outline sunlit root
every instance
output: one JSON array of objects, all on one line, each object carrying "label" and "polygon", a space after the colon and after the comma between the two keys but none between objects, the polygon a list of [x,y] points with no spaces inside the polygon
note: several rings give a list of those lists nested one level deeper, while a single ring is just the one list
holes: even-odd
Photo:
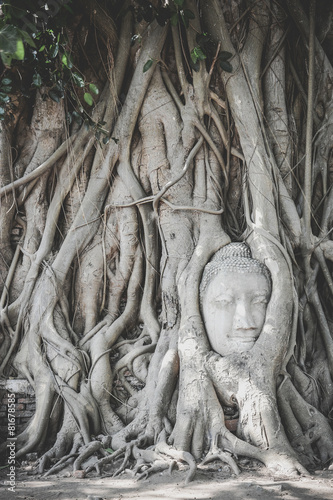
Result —
[{"label": "sunlit root", "polygon": [[80,453],[80,454],[76,459],[74,463],[73,468],[74,472],[81,469],[81,467],[82,463],[86,460],[92,455],[98,451],[101,451],[103,444],[99,441],[93,441],[81,448]]},{"label": "sunlit root", "polygon": [[298,461],[296,457],[285,454],[279,453],[273,450],[264,450],[256,447],[236,437],[226,429],[221,439],[221,443],[224,450],[230,452],[236,456],[244,456],[261,461],[269,470],[276,474],[282,474],[287,476],[300,474],[303,475],[308,475],[307,471]]},{"label": "sunlit root", "polygon": [[156,441],[157,437],[163,429],[163,416],[166,414],[174,391],[179,370],[179,360],[177,351],[174,349],[169,349],[164,356],[159,373],[157,385],[155,391],[154,400],[151,405],[150,414],[149,425],[146,433],[154,436],[154,441]]},{"label": "sunlit root", "polygon": [[124,470],[131,455],[132,447],[138,445],[140,441],[136,440],[123,446],[115,451],[111,454],[105,456],[97,461],[92,465],[89,466],[85,471],[86,475],[94,469],[100,474],[104,466],[110,464],[117,459],[125,455],[125,457],[122,464],[115,474],[119,473]]},{"label": "sunlit root", "polygon": [[67,465],[74,461],[74,460],[78,455],[78,453],[71,452],[67,455],[66,455],[59,460],[50,470],[45,473],[43,477],[47,477],[51,475],[59,472],[64,469]]},{"label": "sunlit root", "polygon": [[211,446],[210,450],[202,462],[202,466],[210,462],[215,460],[219,460],[222,462],[226,463],[234,474],[238,475],[240,474],[240,470],[237,465],[235,461],[232,457],[230,453],[219,448],[218,444],[218,440],[219,436],[216,436]]},{"label": "sunlit root", "polygon": [[[142,479],[145,479],[151,474],[164,471],[164,470],[169,469],[170,474],[173,466],[176,462],[174,461],[169,464],[169,463],[164,460],[155,460],[154,464],[149,467],[139,474],[136,477],[138,481]],[[144,466],[144,464],[141,464],[140,467]]]},{"label": "sunlit root", "polygon": [[156,444],[155,449],[156,452],[166,455],[174,460],[187,463],[189,466],[189,471],[187,475],[185,481],[185,485],[192,481],[196,474],[197,466],[194,458],[189,452],[177,450],[167,444],[165,440],[161,440]]},{"label": "sunlit root", "polygon": [[[156,472],[160,472],[167,469],[171,472],[172,468],[176,461],[170,461],[167,457],[163,457],[160,453],[156,452],[156,448],[144,450],[134,446],[132,450],[132,455],[136,460],[136,464],[132,471],[133,475],[137,475],[137,480],[144,479],[148,477],[148,475]],[[139,473],[139,471],[144,467],[145,469],[143,472]],[[150,464],[148,468],[146,464]]]}]

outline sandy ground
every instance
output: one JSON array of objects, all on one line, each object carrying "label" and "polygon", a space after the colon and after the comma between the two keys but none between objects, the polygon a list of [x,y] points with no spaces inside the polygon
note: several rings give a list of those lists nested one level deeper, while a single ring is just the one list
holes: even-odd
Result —
[{"label": "sandy ground", "polygon": [[68,470],[55,476],[44,478],[26,471],[18,470],[15,493],[9,491],[4,483],[4,474],[2,470],[1,479],[0,500],[78,500],[134,500],[138,499],[151,500],[165,499],[170,500],[268,500],[282,499],[287,500],[315,500],[320,499],[333,500],[333,470],[318,471],[311,476],[292,479],[272,477],[264,467],[252,466],[243,467],[242,473],[238,476],[231,475],[227,467],[217,462],[198,470],[195,478],[189,485],[185,485],[186,471],[175,470],[171,476],[166,472],[156,474],[144,480],[136,481],[126,471],[116,478],[110,477],[110,473],[101,477],[90,475],[83,479],[74,478]]}]

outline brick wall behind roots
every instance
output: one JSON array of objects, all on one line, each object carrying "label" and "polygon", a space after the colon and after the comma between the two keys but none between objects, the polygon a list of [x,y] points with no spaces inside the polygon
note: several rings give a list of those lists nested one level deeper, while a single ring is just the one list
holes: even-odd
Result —
[{"label": "brick wall behind roots", "polygon": [[36,407],[35,400],[35,395],[33,389],[26,380],[17,379],[1,380],[0,383],[0,434],[1,442],[4,442],[8,436],[8,394],[15,394],[15,413],[10,413],[15,415],[16,436],[27,426],[27,425],[32,416],[34,415]]}]

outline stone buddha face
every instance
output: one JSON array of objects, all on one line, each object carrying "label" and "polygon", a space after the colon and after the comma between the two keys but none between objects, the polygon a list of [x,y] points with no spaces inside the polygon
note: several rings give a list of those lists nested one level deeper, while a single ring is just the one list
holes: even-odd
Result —
[{"label": "stone buddha face", "polygon": [[249,247],[242,243],[231,243],[216,253],[212,260],[205,268],[200,289],[201,308],[207,334],[210,343],[213,350],[223,356],[248,351],[253,347],[261,332],[265,321],[266,310],[271,294],[271,282],[269,270],[265,265],[255,259],[252,259]]}]

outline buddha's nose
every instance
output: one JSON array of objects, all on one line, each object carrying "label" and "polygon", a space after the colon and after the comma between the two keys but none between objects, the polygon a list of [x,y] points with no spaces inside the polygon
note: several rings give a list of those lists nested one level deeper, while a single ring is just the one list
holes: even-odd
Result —
[{"label": "buddha's nose", "polygon": [[236,307],[234,321],[234,325],[237,330],[251,330],[256,328],[255,322],[252,313],[250,304],[248,304],[244,301],[239,301]]}]

